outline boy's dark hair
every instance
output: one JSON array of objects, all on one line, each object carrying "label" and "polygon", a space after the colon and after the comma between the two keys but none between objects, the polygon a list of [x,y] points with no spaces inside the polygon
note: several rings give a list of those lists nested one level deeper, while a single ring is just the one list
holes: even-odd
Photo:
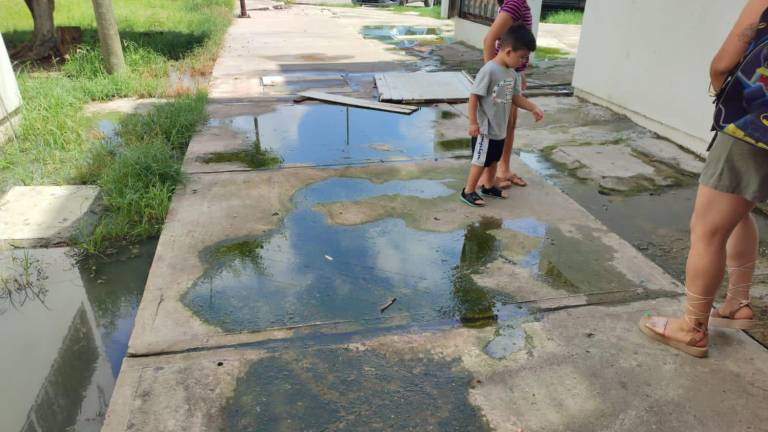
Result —
[{"label": "boy's dark hair", "polygon": [[513,51],[519,51],[524,49],[533,52],[537,49],[536,39],[530,29],[522,23],[515,23],[506,30],[501,39],[501,49],[511,47]]}]

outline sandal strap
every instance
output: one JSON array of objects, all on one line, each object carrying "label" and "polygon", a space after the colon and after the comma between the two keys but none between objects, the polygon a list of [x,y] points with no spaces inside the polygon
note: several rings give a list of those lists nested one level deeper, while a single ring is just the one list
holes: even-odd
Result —
[{"label": "sandal strap", "polygon": [[[729,283],[727,291],[726,306],[728,305],[728,298],[735,298],[738,302],[736,307],[729,310],[725,310],[725,316],[730,319],[734,319],[736,313],[744,307],[750,307],[751,300],[749,294],[750,289],[753,284],[751,281],[743,284],[731,285],[731,280],[733,277],[733,273],[740,271],[748,271],[753,272],[756,261],[753,261],[742,265],[731,267],[725,267],[729,275]],[[718,312],[718,315],[722,316],[723,315]]]},{"label": "sandal strap", "polygon": [[[708,313],[698,311],[691,305],[706,304],[711,304],[714,299],[714,296],[702,296],[692,292],[686,287],[686,293],[689,297],[686,302],[685,320],[695,329],[705,335],[707,334],[707,329],[701,325],[701,320],[705,319],[709,317]],[[703,336],[696,341],[697,342],[703,338]],[[690,342],[697,338],[693,337]]]}]

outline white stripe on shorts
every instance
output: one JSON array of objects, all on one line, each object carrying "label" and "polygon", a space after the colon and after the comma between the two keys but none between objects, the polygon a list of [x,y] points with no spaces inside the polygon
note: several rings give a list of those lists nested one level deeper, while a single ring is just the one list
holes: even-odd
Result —
[{"label": "white stripe on shorts", "polygon": [[489,144],[489,140],[486,135],[480,134],[477,138],[471,164],[478,166],[484,166],[487,158]]}]

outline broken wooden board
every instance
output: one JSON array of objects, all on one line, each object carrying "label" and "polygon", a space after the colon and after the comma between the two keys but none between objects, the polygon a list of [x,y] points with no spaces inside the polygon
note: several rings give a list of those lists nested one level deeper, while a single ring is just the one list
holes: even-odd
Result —
[{"label": "broken wooden board", "polygon": [[420,107],[405,105],[384,103],[373,101],[326,93],[315,91],[306,91],[298,93],[298,96],[328,102],[375,110],[393,112],[403,114],[410,114],[418,110]]},{"label": "broken wooden board", "polygon": [[387,102],[417,103],[438,102],[467,102],[473,81],[465,72],[436,72],[432,73],[426,72],[388,72],[375,74],[376,85],[380,95],[379,100]]}]

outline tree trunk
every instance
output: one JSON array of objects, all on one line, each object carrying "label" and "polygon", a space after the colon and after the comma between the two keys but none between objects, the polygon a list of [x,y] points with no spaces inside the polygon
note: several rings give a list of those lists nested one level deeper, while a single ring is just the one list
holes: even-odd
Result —
[{"label": "tree trunk", "polygon": [[18,56],[24,60],[35,60],[47,57],[55,53],[56,41],[54,22],[53,16],[55,5],[53,0],[24,0],[32,15],[34,23],[33,40],[31,46],[23,50]]},{"label": "tree trunk", "polygon": [[107,67],[107,71],[111,74],[119,73],[125,70],[126,67],[119,34],[111,0],[92,0],[95,14],[102,53]]}]

